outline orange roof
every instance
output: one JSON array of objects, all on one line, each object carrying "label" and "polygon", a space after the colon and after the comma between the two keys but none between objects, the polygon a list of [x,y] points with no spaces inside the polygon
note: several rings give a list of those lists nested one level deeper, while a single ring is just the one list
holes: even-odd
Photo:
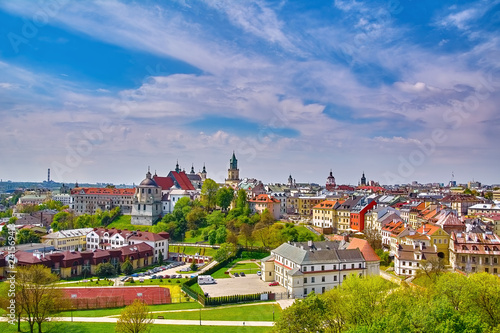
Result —
[{"label": "orange roof", "polygon": [[280,203],[280,201],[272,196],[270,196],[267,194],[259,194],[259,195],[247,201],[252,202],[258,202],[263,203],[261,202],[268,203]]},{"label": "orange roof", "polygon": [[421,233],[422,234],[432,235],[436,232],[441,229],[440,227],[429,223],[425,223],[427,224],[423,224],[419,229],[418,227],[417,232]]},{"label": "orange roof", "polygon": [[380,261],[380,258],[366,240],[357,238],[351,238],[348,246],[347,249],[359,249],[362,253],[366,261]]},{"label": "orange roof", "polygon": [[344,202],[346,200],[324,200],[312,208],[323,209],[329,209],[333,208],[338,202],[340,204]]},{"label": "orange roof", "polygon": [[85,194],[100,195],[130,195],[130,196],[134,195],[136,189],[132,188],[117,189],[115,188],[73,188],[75,189],[71,190],[71,194],[78,194],[82,192],[82,190]]}]

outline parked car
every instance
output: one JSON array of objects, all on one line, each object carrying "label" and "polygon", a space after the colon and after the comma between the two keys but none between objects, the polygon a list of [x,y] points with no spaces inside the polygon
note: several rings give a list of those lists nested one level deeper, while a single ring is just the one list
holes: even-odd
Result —
[{"label": "parked car", "polygon": [[119,280],[123,282],[129,278],[126,276],[124,277],[123,277]]},{"label": "parked car", "polygon": [[239,277],[239,274],[237,273],[232,274],[235,276],[233,277]]},{"label": "parked car", "polygon": [[240,272],[240,276],[243,277],[245,277],[246,276],[244,272]]},{"label": "parked car", "polygon": [[157,275],[153,275],[152,274],[151,279],[156,279],[157,277]]},{"label": "parked car", "polygon": [[170,275],[164,275],[164,278],[169,279],[170,277]]},{"label": "parked car", "polygon": [[269,286],[278,286],[279,284],[279,283],[275,281],[276,282],[273,282],[269,283]]},{"label": "parked car", "polygon": [[139,274],[137,273],[135,273],[130,276],[134,277],[139,277]]},{"label": "parked car", "polygon": [[261,276],[261,271],[257,271],[257,275],[260,276]]},{"label": "parked car", "polygon": [[138,275],[139,277],[143,277],[146,275],[143,273],[139,273]]}]

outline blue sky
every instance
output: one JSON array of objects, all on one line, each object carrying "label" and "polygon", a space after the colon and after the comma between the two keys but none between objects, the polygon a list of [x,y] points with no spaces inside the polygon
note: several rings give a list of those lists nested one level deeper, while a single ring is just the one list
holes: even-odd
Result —
[{"label": "blue sky", "polygon": [[486,183],[498,183],[500,100],[500,1],[492,1],[275,1],[187,0],[165,1],[0,1],[0,178],[14,180],[44,180],[49,167],[55,181],[138,183],[149,166],[159,174],[167,174],[178,162],[187,170],[200,170],[205,162],[210,177],[223,182],[233,149],[238,157],[241,177],[255,177],[266,182],[285,182],[290,173],[299,182],[324,182],[331,168],[338,183],[357,184],[362,172],[380,183],[447,182],[453,171],[459,183],[474,179]]}]

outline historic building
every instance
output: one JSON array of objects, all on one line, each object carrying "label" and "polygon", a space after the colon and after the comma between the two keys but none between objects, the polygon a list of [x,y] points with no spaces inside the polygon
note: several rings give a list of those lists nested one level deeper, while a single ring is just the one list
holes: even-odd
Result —
[{"label": "historic building", "polygon": [[260,194],[254,198],[247,200],[252,213],[257,213],[261,214],[266,209],[270,212],[275,220],[279,220],[280,216],[280,207],[281,205],[279,200],[267,194]]},{"label": "historic building", "polygon": [[236,188],[240,181],[239,176],[239,170],[237,164],[237,159],[236,159],[234,151],[233,150],[233,154],[230,160],[230,166],[228,170],[228,177],[229,178],[225,179],[225,183],[233,188]]},{"label": "historic building", "polygon": [[130,214],[132,210],[132,205],[135,189],[131,188],[120,189],[114,188],[84,188],[76,187],[71,190],[72,201],[70,208],[74,210],[76,214],[95,214],[96,210],[107,211],[116,207],[120,207],[122,214]]},{"label": "historic building", "polygon": [[133,200],[131,218],[132,225],[152,225],[162,216],[162,189],[152,178],[152,176],[148,169],[146,177],[136,188]]},{"label": "historic building", "polygon": [[333,175],[332,170],[330,170],[330,173],[328,177],[327,176],[326,184],[326,188],[328,191],[332,191],[334,190],[336,186],[335,177]]},{"label": "historic building", "polygon": [[365,240],[353,240],[350,243],[348,238],[340,241],[331,241],[295,243],[285,243],[271,251],[271,255],[261,260],[261,279],[267,282],[275,281],[287,289],[288,293],[297,298],[301,298],[312,292],[319,294],[338,286],[348,277],[352,275],[365,276],[371,274],[379,274],[379,258]]}]

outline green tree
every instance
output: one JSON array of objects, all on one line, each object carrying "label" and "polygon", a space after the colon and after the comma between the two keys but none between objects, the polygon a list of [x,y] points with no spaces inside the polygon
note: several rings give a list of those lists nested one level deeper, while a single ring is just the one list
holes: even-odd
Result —
[{"label": "green tree", "polygon": [[121,333],[142,333],[149,332],[151,329],[153,321],[152,314],[149,308],[145,303],[140,300],[136,299],[133,303],[125,308],[121,313],[116,325],[115,331]]},{"label": "green tree", "polygon": [[193,207],[190,211],[186,216],[187,225],[189,230],[195,230],[199,228],[204,226],[206,223],[206,213],[204,209],[200,207]]},{"label": "green tree", "polygon": [[241,225],[240,232],[240,237],[244,237],[243,238],[245,242],[245,246],[247,247],[249,243],[252,245],[254,241],[253,236],[252,238],[253,227],[250,225],[246,223],[244,223]]},{"label": "green tree", "polygon": [[218,262],[221,262],[226,259],[230,257],[236,253],[236,248],[233,244],[227,243],[223,243],[215,253],[213,258]]},{"label": "green tree", "polygon": [[161,265],[163,265],[164,261],[164,258],[163,253],[160,249],[159,251],[158,258],[158,263]]},{"label": "green tree", "polygon": [[222,210],[226,211],[227,209],[230,205],[233,200],[234,196],[234,190],[230,187],[223,187],[219,189],[218,190],[216,194],[216,203]]},{"label": "green tree", "polygon": [[61,310],[68,307],[68,302],[62,289],[56,288],[54,284],[59,278],[51,272],[50,268],[40,265],[18,266],[16,278],[16,293],[19,297],[19,304],[15,305],[21,307],[23,312],[23,316],[29,324],[30,332],[33,333],[35,323],[37,324],[39,333],[42,333],[42,324],[48,320],[48,318]]},{"label": "green tree", "polygon": [[22,229],[16,234],[17,240],[17,244],[40,243],[40,236],[36,234],[33,230],[27,229]]},{"label": "green tree", "polygon": [[73,224],[75,217],[73,213],[63,211],[54,215],[53,221],[51,225],[51,229],[52,228],[54,232],[56,231],[72,229],[74,228],[74,224]]},{"label": "green tree", "polygon": [[121,270],[125,275],[129,275],[132,274],[133,270],[133,265],[129,259],[128,257],[122,264],[121,266]]},{"label": "green tree", "polygon": [[198,270],[198,268],[195,261],[193,259],[193,261],[190,266],[190,270],[194,272]]},{"label": "green tree", "polygon": [[216,243],[221,244],[226,242],[227,235],[227,231],[225,226],[219,226],[216,233]]},{"label": "green tree", "polygon": [[224,215],[221,211],[217,210],[216,210],[209,214],[208,213],[206,220],[207,220],[207,224],[211,226],[215,226],[217,227],[223,223],[224,219]]},{"label": "green tree", "polygon": [[292,306],[285,309],[282,313],[279,320],[275,323],[274,330],[276,332],[295,332],[299,333],[304,332],[325,332],[323,325],[324,318],[326,314],[326,306],[324,301],[317,294],[312,293],[302,300],[296,300]]},{"label": "green tree", "polygon": [[212,245],[216,244],[217,240],[217,231],[214,229],[213,229],[209,231],[208,236],[208,240],[210,245]]},{"label": "green tree", "polygon": [[116,275],[116,270],[114,266],[110,263],[102,263],[98,264],[95,272],[97,276],[102,277],[108,277]]},{"label": "green tree", "polygon": [[213,180],[209,178],[203,182],[203,183],[201,191],[201,201],[204,206],[208,211],[212,211],[215,208],[218,188],[218,184]]}]

